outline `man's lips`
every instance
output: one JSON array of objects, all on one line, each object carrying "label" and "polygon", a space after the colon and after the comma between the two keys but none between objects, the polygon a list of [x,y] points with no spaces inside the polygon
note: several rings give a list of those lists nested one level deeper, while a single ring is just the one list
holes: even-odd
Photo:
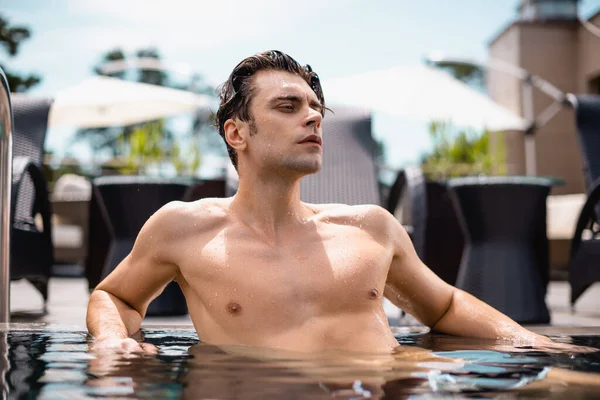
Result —
[{"label": "man's lips", "polygon": [[308,136],[299,142],[300,143],[312,143],[317,144],[320,146],[322,146],[322,140],[320,136],[316,135],[313,134]]}]

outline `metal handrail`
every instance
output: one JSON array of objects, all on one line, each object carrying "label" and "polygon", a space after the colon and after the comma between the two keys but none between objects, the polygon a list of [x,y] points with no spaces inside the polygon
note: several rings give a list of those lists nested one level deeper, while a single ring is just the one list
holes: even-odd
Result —
[{"label": "metal handrail", "polygon": [[6,323],[10,322],[10,224],[11,202],[12,170],[12,134],[13,126],[12,111],[10,99],[10,91],[6,77],[0,68],[0,171],[0,323]]},{"label": "metal handrail", "polygon": [[425,62],[431,64],[447,63],[469,65],[487,69],[495,70],[512,76],[524,82],[529,82],[535,87],[549,96],[558,102],[563,102],[566,94],[548,81],[533,73],[519,66],[511,64],[501,60],[491,58],[486,61],[481,61],[469,58],[459,57],[448,57],[435,52],[425,57]]}]

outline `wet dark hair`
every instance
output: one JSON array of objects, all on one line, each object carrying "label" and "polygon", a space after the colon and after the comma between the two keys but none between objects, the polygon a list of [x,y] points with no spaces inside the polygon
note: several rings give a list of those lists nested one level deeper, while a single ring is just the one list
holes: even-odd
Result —
[{"label": "wet dark hair", "polygon": [[227,81],[217,89],[220,101],[219,108],[216,114],[215,124],[219,133],[226,144],[229,156],[233,165],[237,171],[238,165],[236,151],[228,144],[225,138],[224,124],[229,119],[237,117],[241,120],[254,124],[253,118],[249,111],[251,101],[255,94],[255,89],[252,78],[258,71],[270,70],[290,72],[303,78],[313,90],[321,105],[321,114],[324,115],[325,107],[325,102],[318,75],[312,69],[309,65],[302,66],[290,56],[278,50],[271,50],[248,57],[243,60],[234,68]]}]

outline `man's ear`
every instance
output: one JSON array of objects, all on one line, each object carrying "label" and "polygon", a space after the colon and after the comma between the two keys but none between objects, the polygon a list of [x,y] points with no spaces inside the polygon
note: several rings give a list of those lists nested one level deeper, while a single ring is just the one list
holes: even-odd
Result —
[{"label": "man's ear", "polygon": [[225,138],[227,142],[230,146],[236,150],[240,151],[245,149],[247,145],[246,139],[248,132],[247,123],[243,122],[236,118],[237,119],[228,119],[224,124],[224,128]]}]

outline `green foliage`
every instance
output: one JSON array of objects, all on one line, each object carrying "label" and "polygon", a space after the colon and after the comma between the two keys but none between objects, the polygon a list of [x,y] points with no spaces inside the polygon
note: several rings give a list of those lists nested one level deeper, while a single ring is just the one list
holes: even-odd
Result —
[{"label": "green foliage", "polygon": [[[482,174],[489,175],[501,175],[506,174],[504,133],[498,132],[492,133],[487,131],[461,130],[456,130],[451,124],[446,122],[435,121],[430,123],[429,130],[434,146],[431,154],[425,156],[422,161],[422,166],[425,174],[431,179],[445,179],[451,177]],[[446,62],[436,62],[434,66],[448,73],[458,80],[466,84],[479,92],[486,93],[485,72],[484,67],[468,63]]]},{"label": "green foliage", "polygon": [[[21,44],[30,37],[31,33],[27,27],[10,25],[9,21],[1,15],[0,18],[0,44],[11,58],[17,55]],[[41,81],[41,77],[37,75],[21,75],[15,72],[7,70],[5,66],[0,65],[0,67],[4,70],[11,92],[24,92],[36,85]]]},{"label": "green foliage", "polygon": [[[505,157],[505,148],[502,133],[479,132],[471,130],[464,130],[456,131],[450,123],[436,121],[429,124],[429,131],[434,145],[431,154],[425,156],[422,161],[422,169],[429,178],[435,180],[443,180],[451,177],[482,174],[489,175],[506,174]],[[495,146],[489,146],[492,139],[496,141]]]},{"label": "green foliage", "polygon": [[122,174],[147,174],[149,169],[154,168],[161,172],[165,164],[172,164],[179,176],[194,176],[200,165],[201,159],[199,146],[195,143],[186,146],[186,151],[182,151],[182,146],[180,142],[164,135],[164,120],[139,125],[127,136],[121,136],[118,141],[123,156],[111,164]]},{"label": "green foliage", "polygon": [[187,152],[184,152],[179,142],[175,141],[171,153],[170,161],[176,170],[179,176],[193,176],[195,172],[200,167],[201,161],[201,154],[199,146],[195,143],[187,147]]}]

